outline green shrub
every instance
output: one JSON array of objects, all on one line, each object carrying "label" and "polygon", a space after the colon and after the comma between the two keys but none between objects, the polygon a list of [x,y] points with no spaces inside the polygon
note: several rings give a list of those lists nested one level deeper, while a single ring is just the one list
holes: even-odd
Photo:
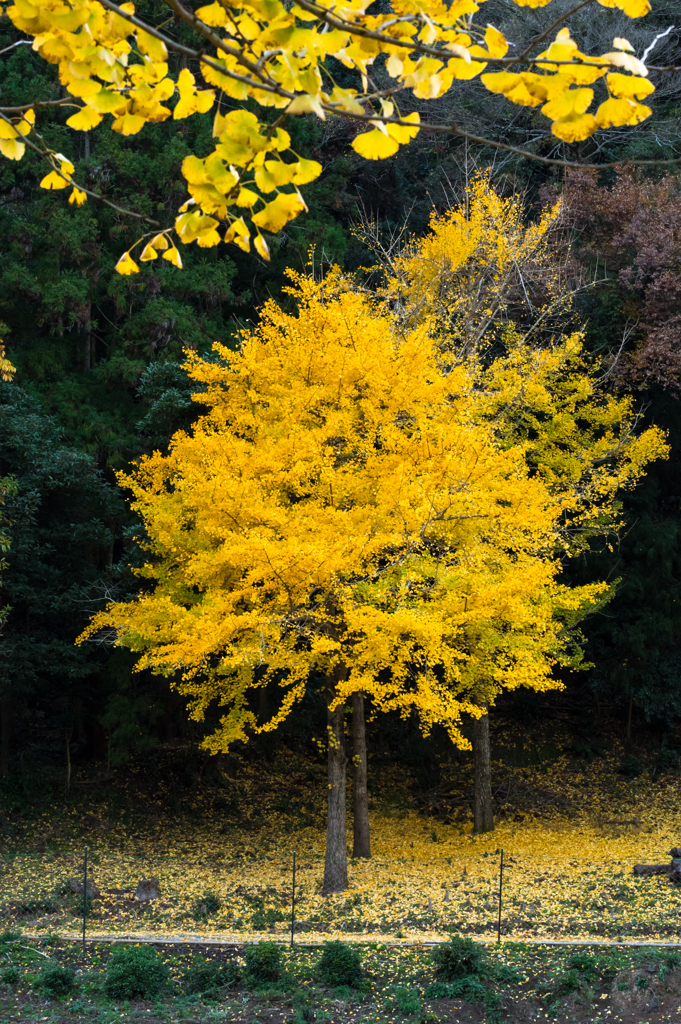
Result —
[{"label": "green shrub", "polygon": [[356,987],[361,981],[362,975],[360,952],[354,947],[340,941],[336,940],[326,943],[319,964],[319,972],[322,978],[328,985]]},{"label": "green shrub", "polygon": [[221,963],[196,956],[182,974],[181,985],[184,992],[189,995],[206,993],[219,988],[232,987],[238,982],[240,975],[237,965],[233,962]]},{"label": "green shrub", "polygon": [[658,773],[662,774],[668,772],[678,771],[679,767],[679,755],[677,751],[664,747],[659,752],[656,758],[655,767]]},{"label": "green shrub", "polygon": [[398,986],[386,1001],[386,1008],[390,1010],[396,1011],[403,1015],[414,1015],[419,1013],[421,1008],[421,1001],[418,990],[404,986]]},{"label": "green shrub", "polygon": [[570,969],[558,979],[557,986],[557,991],[561,994],[568,994],[579,990],[583,984],[583,980],[579,973],[576,969]]},{"label": "green shrub", "polygon": [[0,980],[5,984],[10,985],[17,984],[21,975],[19,968],[15,965],[11,964],[4,967],[0,973]]},{"label": "green shrub", "polygon": [[245,954],[246,970],[249,981],[256,984],[276,981],[280,979],[282,973],[281,950],[276,943],[270,941],[266,942],[260,942],[247,948]]},{"label": "green shrub", "polygon": [[476,977],[470,975],[461,977],[449,983],[437,982],[431,983],[425,990],[425,999],[450,998],[461,998],[473,1003],[486,1001],[487,991]]},{"label": "green shrub", "polygon": [[34,987],[50,998],[60,998],[68,995],[76,986],[76,976],[72,968],[53,964],[45,967],[39,974],[35,982]]},{"label": "green shrub", "polygon": [[118,1000],[143,999],[153,998],[159,994],[168,983],[169,970],[155,950],[138,946],[119,948],[114,951],[107,965],[104,986],[105,993],[110,998]]},{"label": "green shrub", "polygon": [[486,960],[485,950],[468,937],[454,936],[449,941],[438,946],[433,950],[432,959],[436,974],[445,981],[451,981],[462,976],[479,973]]},{"label": "green shrub", "polygon": [[640,758],[635,755],[630,755],[623,759],[619,766],[618,773],[629,778],[634,778],[640,776],[643,770],[643,766]]},{"label": "green shrub", "polygon": [[16,930],[4,929],[0,934],[0,944],[12,942],[19,940],[21,937],[21,932]]}]

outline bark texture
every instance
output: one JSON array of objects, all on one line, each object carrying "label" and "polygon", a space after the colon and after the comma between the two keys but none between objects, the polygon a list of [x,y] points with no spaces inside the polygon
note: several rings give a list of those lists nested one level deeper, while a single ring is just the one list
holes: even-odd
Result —
[{"label": "bark texture", "polygon": [[344,738],[344,717],[342,704],[332,711],[330,706],[336,694],[336,682],[340,680],[343,668],[338,668],[327,677],[327,693],[328,773],[328,799],[326,849],[322,894],[326,895],[347,890],[346,794],[346,758]]},{"label": "bark texture", "polygon": [[489,716],[486,712],[480,718],[474,719],[473,741],[474,755],[474,834],[489,832],[494,829],[494,823],[491,784],[491,759],[489,721]]},{"label": "bark texture", "polygon": [[353,858],[371,858],[368,806],[366,742],[364,705],[364,694],[355,692],[352,696],[353,763]]}]

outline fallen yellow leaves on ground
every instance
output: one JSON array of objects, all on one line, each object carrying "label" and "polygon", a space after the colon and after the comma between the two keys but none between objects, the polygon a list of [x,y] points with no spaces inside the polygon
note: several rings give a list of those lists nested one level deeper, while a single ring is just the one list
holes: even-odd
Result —
[{"label": "fallen yellow leaves on ground", "polygon": [[[295,931],[298,941],[322,941],[331,937],[408,943],[446,938],[453,931],[491,939],[497,932],[500,849],[505,859],[501,929],[506,939],[625,939],[677,941],[681,924],[681,890],[662,877],[636,878],[631,871],[635,863],[667,862],[669,849],[677,843],[677,784],[644,776],[631,780],[615,775],[611,759],[580,765],[565,757],[539,769],[508,768],[509,786],[539,786],[544,798],[543,817],[518,821],[503,816],[494,833],[474,837],[469,824],[445,823],[418,814],[405,804],[394,768],[380,773],[378,791],[393,795],[370,813],[374,856],[370,861],[350,861],[350,889],[333,897],[321,897],[324,847],[323,811],[315,770],[290,754],[279,758],[263,780],[263,765],[244,763],[237,775],[242,808],[236,817],[197,805],[189,816],[177,815],[143,823],[99,819],[99,829],[72,809],[61,817],[62,834],[44,854],[30,850],[30,836],[1,859],[0,898],[6,920],[20,919],[27,931],[77,933],[80,898],[60,894],[69,878],[82,877],[83,845],[87,838],[89,871],[101,891],[87,924],[92,938],[107,935],[197,937],[241,942],[267,935],[284,939],[291,933],[292,853],[297,852]],[[139,879],[158,877],[161,897],[145,904],[132,898]],[[33,826],[34,842],[55,823],[46,818]],[[204,898],[210,893],[217,897],[220,907],[212,913]],[[282,804],[282,792],[289,793],[290,810],[274,810]]]}]

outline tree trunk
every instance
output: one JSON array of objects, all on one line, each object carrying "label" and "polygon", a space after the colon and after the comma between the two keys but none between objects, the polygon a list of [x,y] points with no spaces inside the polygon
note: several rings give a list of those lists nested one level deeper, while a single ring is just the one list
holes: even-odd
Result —
[{"label": "tree trunk", "polygon": [[6,778],[9,773],[9,752],[11,732],[11,699],[9,694],[5,693],[0,699],[0,776]]},{"label": "tree trunk", "polygon": [[481,717],[474,719],[474,734],[473,739],[475,775],[474,784],[474,834],[484,833],[494,830],[494,824],[491,785],[491,758],[489,724],[489,716],[486,711]]},{"label": "tree trunk", "polygon": [[364,694],[355,692],[352,696],[353,763],[353,858],[371,858],[368,809],[367,766],[364,703]]},{"label": "tree trunk", "polygon": [[632,713],[633,707],[633,689],[630,695],[628,711],[627,730],[626,736],[627,742],[631,740]]},{"label": "tree trunk", "polygon": [[348,670],[338,666],[327,678],[327,693],[328,773],[328,795],[327,828],[324,878],[322,894],[326,895],[347,890],[346,792],[346,759],[344,739],[344,717],[342,704],[334,710],[329,709],[336,694],[336,684]]}]

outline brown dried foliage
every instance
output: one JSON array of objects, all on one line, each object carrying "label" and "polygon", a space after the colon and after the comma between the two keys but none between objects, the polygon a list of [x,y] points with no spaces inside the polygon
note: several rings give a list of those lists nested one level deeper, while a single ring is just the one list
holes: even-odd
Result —
[{"label": "brown dried foliage", "polygon": [[681,389],[681,194],[681,180],[669,174],[657,180],[646,178],[630,169],[622,169],[613,184],[607,187],[599,185],[597,171],[568,171],[563,190],[565,216],[579,242],[575,254],[581,262],[604,268],[605,280],[601,286],[618,282],[627,296],[621,308],[634,327],[632,335],[636,342],[630,351],[624,352],[613,368],[613,376],[621,386],[641,388],[656,385],[675,390]]}]

